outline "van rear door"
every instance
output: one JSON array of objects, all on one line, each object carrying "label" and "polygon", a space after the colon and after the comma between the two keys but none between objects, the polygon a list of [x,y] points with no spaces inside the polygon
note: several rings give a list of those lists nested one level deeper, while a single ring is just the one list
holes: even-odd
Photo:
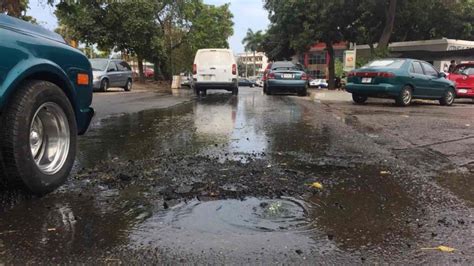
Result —
[{"label": "van rear door", "polygon": [[204,51],[199,51],[196,56],[195,62],[197,71],[196,76],[198,82],[232,82],[233,77],[232,70],[232,65],[234,64],[233,55],[230,51],[224,50],[206,50]]}]

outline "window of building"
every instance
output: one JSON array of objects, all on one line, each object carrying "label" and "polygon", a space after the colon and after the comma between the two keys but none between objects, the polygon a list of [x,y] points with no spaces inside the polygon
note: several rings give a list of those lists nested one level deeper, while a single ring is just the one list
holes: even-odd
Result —
[{"label": "window of building", "polygon": [[326,57],[325,53],[311,53],[309,56],[309,64],[311,65],[322,64],[326,64]]}]

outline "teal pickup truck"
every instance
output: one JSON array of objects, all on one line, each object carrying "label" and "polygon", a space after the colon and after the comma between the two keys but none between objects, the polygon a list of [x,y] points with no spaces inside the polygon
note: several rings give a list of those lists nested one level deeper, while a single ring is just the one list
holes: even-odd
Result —
[{"label": "teal pickup truck", "polygon": [[85,134],[95,111],[90,107],[92,100],[92,69],[89,61],[80,51],[67,45],[62,37],[41,27],[1,14],[0,15],[0,187],[9,188],[20,188],[31,193],[41,195],[52,191],[63,183],[67,178],[75,160],[77,135]]}]

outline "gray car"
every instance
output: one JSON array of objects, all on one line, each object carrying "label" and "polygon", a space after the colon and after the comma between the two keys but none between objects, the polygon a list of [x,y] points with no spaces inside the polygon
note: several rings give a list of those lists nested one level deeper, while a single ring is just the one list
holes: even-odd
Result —
[{"label": "gray car", "polygon": [[132,88],[132,73],[130,65],[126,62],[122,60],[114,59],[90,59],[91,64],[93,72],[93,88],[100,91],[105,92],[111,87],[118,87],[122,88],[126,91],[130,91]]}]

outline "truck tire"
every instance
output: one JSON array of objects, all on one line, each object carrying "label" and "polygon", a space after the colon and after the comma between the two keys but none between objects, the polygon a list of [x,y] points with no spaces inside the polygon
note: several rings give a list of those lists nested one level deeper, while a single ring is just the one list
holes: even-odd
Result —
[{"label": "truck tire", "polygon": [[232,95],[238,95],[239,89],[239,87],[234,87],[232,90]]},{"label": "truck tire", "polygon": [[19,188],[37,195],[43,195],[52,191],[65,182],[74,163],[76,150],[77,126],[74,111],[68,98],[62,90],[54,84],[46,81],[31,80],[23,82],[10,100],[3,113],[1,119],[2,126],[0,130],[0,158],[2,158],[3,172],[3,183],[8,188]]}]

